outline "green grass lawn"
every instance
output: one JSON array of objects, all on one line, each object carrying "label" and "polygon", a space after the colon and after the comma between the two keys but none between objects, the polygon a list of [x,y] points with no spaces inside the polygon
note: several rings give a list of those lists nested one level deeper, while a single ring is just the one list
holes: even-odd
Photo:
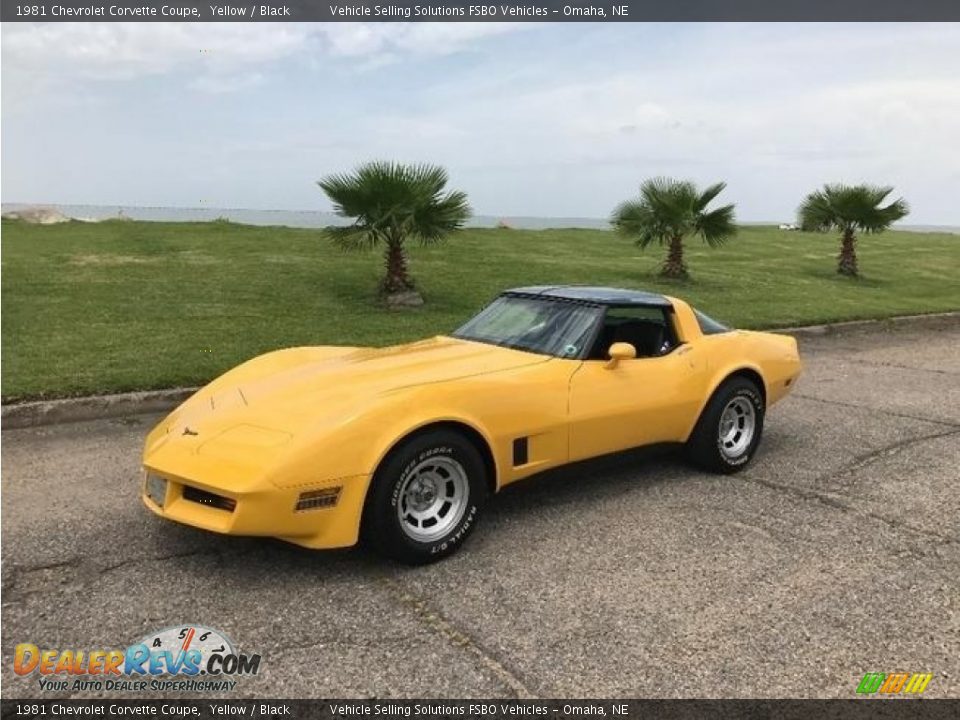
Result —
[{"label": "green grass lawn", "polygon": [[835,237],[783,231],[768,227],[744,227],[731,243],[717,251],[689,242],[688,257],[692,280],[680,284],[656,278],[662,250],[642,251],[609,232],[589,230],[467,230],[437,248],[411,248],[411,268],[428,303],[420,310],[390,312],[376,305],[376,285],[382,269],[379,253],[348,253],[334,249],[318,230],[245,226],[226,223],[154,223],[118,221],[41,226],[2,221],[2,399],[61,396],[199,384],[247,358],[278,347],[311,344],[383,345],[451,331],[505,287],[549,283],[588,283],[648,289],[682,296],[721,320],[747,329],[960,309],[960,235],[893,232],[862,239],[860,246],[862,281],[845,280],[834,273],[838,241]]}]

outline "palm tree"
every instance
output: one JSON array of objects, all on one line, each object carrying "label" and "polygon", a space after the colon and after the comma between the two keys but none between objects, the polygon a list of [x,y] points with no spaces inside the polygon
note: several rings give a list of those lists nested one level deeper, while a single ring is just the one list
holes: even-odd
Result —
[{"label": "palm tree", "polygon": [[838,257],[837,273],[851,277],[859,277],[859,272],[856,251],[856,233],[879,233],[889,228],[892,223],[905,217],[909,211],[908,203],[901,198],[882,206],[882,202],[894,191],[892,187],[871,186],[867,185],[847,186],[840,184],[826,184],[823,189],[810,193],[803,202],[798,211],[801,228],[807,231],[823,231],[836,230],[841,231],[841,248]]},{"label": "palm tree", "polygon": [[349,249],[370,249],[382,244],[385,252],[386,273],[381,283],[381,290],[386,296],[413,291],[415,286],[409,274],[405,244],[406,240],[414,240],[422,244],[432,244],[444,240],[448,234],[460,228],[471,214],[465,193],[458,191],[444,191],[449,177],[442,167],[425,164],[406,165],[392,162],[376,161],[361,165],[354,173],[330,175],[317,183],[333,203],[336,215],[355,219],[350,226],[328,228],[327,232],[339,246]]},{"label": "palm tree", "polygon": [[654,243],[668,246],[668,254],[660,272],[663,277],[684,279],[689,276],[683,256],[683,240],[690,235],[698,235],[711,247],[719,246],[736,233],[734,221],[734,205],[730,204],[708,211],[707,206],[725,189],[725,183],[717,183],[700,192],[692,182],[660,177],[648,180],[641,185],[639,199],[624,202],[615,209],[611,221],[617,232],[634,239],[641,250]]}]

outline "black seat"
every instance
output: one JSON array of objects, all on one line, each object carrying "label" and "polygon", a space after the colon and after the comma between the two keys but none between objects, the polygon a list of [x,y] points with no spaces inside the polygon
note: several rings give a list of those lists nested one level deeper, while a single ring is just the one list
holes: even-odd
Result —
[{"label": "black seat", "polygon": [[604,360],[608,359],[608,351],[610,346],[614,341],[614,327],[607,325],[602,328],[595,341],[592,349],[587,359]]},{"label": "black seat", "polygon": [[639,320],[629,320],[616,326],[613,336],[613,342],[624,342],[633,345],[636,350],[638,357],[651,357],[660,355],[664,344],[664,328],[661,323]]}]

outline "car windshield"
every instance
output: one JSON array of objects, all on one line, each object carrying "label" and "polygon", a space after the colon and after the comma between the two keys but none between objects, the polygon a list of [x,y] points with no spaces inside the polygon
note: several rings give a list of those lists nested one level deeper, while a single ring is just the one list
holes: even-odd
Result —
[{"label": "car windshield", "polygon": [[592,338],[602,315],[602,309],[595,306],[537,297],[501,296],[452,334],[454,337],[564,358],[580,358]]}]

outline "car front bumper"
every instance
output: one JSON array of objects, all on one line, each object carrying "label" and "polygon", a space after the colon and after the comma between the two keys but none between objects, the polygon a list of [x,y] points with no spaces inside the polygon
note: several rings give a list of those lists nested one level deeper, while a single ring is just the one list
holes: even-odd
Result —
[{"label": "car front bumper", "polygon": [[247,484],[241,491],[166,472],[160,468],[145,466],[141,488],[141,498],[145,506],[154,514],[169,520],[221,534],[274,537],[309,548],[332,548],[352,546],[357,542],[364,498],[370,478],[367,474],[336,479],[307,487],[280,488],[266,482],[259,486]]}]

